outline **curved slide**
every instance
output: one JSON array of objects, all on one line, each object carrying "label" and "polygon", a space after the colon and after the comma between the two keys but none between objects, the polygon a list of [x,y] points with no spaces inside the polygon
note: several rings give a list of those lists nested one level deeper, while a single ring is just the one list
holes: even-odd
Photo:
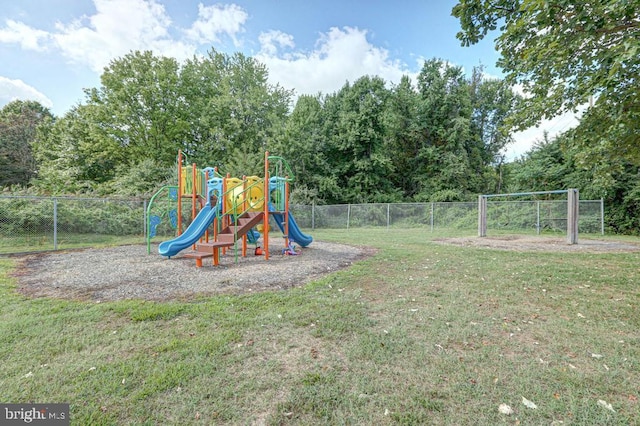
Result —
[{"label": "curved slide", "polygon": [[[288,229],[289,233],[288,238],[296,243],[302,247],[306,247],[313,242],[313,237],[303,233],[298,226],[292,214],[289,212],[289,225]],[[284,215],[280,213],[271,213],[279,228],[284,234]],[[275,209],[273,205],[269,204],[269,210],[273,212]]]},{"label": "curved slide", "polygon": [[212,208],[207,204],[200,211],[194,220],[182,234],[175,238],[161,243],[158,249],[159,254],[168,257],[174,256],[182,250],[196,243],[205,232],[216,216],[218,208]]}]

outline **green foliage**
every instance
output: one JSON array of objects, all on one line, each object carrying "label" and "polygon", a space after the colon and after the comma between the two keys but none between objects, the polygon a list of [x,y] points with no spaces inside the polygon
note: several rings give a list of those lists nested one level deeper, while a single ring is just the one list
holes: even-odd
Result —
[{"label": "green foliage", "polygon": [[287,117],[282,137],[270,144],[270,150],[287,159],[295,176],[295,184],[291,194],[296,203],[303,203],[307,204],[323,202],[325,198],[332,198],[338,191],[337,186],[333,178],[327,154],[328,140],[323,134],[324,125],[327,115],[319,96],[302,95],[298,99],[293,110]]},{"label": "green foliage", "polygon": [[153,159],[147,158],[137,164],[131,165],[123,164],[117,167],[114,179],[96,188],[96,192],[103,194],[111,194],[128,197],[137,196],[144,196],[151,197],[156,190],[162,185],[171,183],[175,171],[173,167],[160,166]]},{"label": "green foliage", "polygon": [[98,201],[81,200],[74,202],[59,202],[58,207],[59,211],[58,215],[60,228],[72,233],[90,233],[112,235],[133,235],[141,233],[142,226],[140,218],[143,217],[142,206],[138,205],[130,205],[125,202],[111,202],[105,203]]},{"label": "green foliage", "polygon": [[[119,236],[138,235],[142,232],[142,218],[144,214],[141,203],[113,200],[109,201],[86,199],[59,199],[57,203],[57,212],[58,228],[63,232],[74,234],[98,234]],[[53,224],[54,199],[18,198],[2,198],[0,202],[0,213],[4,220],[0,221],[0,230],[4,236],[21,235],[26,233],[48,235],[52,234]]]},{"label": "green foliage", "polygon": [[575,133],[570,133],[550,140],[546,137],[522,158],[510,166],[510,182],[509,191],[515,192],[526,191],[544,191],[571,188],[578,188],[582,199],[603,199],[606,206],[605,215],[606,225],[612,232],[638,234],[638,218],[640,214],[640,195],[638,191],[640,167],[629,162],[620,157],[609,155],[605,149],[598,158],[591,161],[584,161],[584,152],[581,148],[581,144],[577,142]]},{"label": "green foliage", "polygon": [[483,80],[478,70],[469,81],[460,70],[436,59],[425,62],[415,88],[408,76],[396,87],[389,89],[380,77],[363,77],[332,94],[299,97],[293,109],[289,111],[292,93],[269,83],[266,66],[241,54],[227,55],[211,50],[206,57],[189,59],[181,64],[174,59],[154,56],[151,52],[132,52],[111,62],[102,75],[100,87],[86,90],[85,104],[77,105],[62,117],[41,126],[31,142],[39,170],[33,186],[40,192],[51,194],[86,193],[102,195],[148,195],[166,182],[179,148],[190,161],[202,166],[215,166],[234,175],[261,175],[264,150],[288,159],[296,178],[293,200],[315,203],[356,203],[430,199],[434,193],[447,194],[447,199],[462,199],[488,186],[497,153],[509,139],[501,130],[505,113],[513,105],[501,82]]},{"label": "green foliage", "polygon": [[26,186],[37,171],[36,164],[32,151],[31,144],[35,137],[39,127],[49,125],[54,118],[50,111],[37,102],[33,101],[23,101],[17,100],[5,105],[0,112],[0,187],[15,185]]},{"label": "green foliage", "polygon": [[607,222],[614,230],[637,233],[636,221],[638,200],[636,191],[637,167],[640,163],[640,80],[640,25],[637,1],[607,1],[577,2],[570,0],[500,0],[489,2],[478,0],[461,0],[453,9],[452,14],[460,19],[462,30],[457,34],[463,45],[475,44],[496,28],[500,33],[496,39],[496,47],[502,55],[498,63],[506,73],[506,83],[522,85],[525,95],[508,120],[521,130],[565,112],[586,108],[577,128],[564,137],[563,145],[546,141],[531,152],[526,160],[514,167],[514,186],[528,190],[544,190],[550,187],[560,188],[577,187],[587,196],[605,198],[607,202]]},{"label": "green foliage", "polygon": [[27,228],[30,232],[39,233],[51,232],[52,227],[53,207],[53,203],[50,199],[42,202],[37,202],[29,198],[16,199],[2,198],[0,201],[0,215],[3,219],[0,223],[0,229],[3,235],[21,235]]},{"label": "green foliage", "polygon": [[[584,134],[592,133],[585,146],[600,144],[603,139],[615,147],[614,152],[623,153],[629,159],[639,163],[640,157],[637,141],[640,122],[640,54],[640,25],[637,1],[614,1],[602,0],[587,2],[578,2],[571,0],[500,0],[489,2],[481,0],[461,0],[453,9],[452,14],[460,19],[462,31],[457,34],[463,45],[475,44],[491,31],[499,29],[500,33],[496,39],[496,47],[501,55],[498,65],[505,71],[507,83],[521,84],[526,95],[511,121],[521,129],[530,127],[544,118],[548,119],[567,111],[574,111],[594,97],[596,101],[579,127]],[[606,117],[605,126],[590,116]]]},{"label": "green foliage", "polygon": [[32,142],[35,157],[39,165],[38,175],[33,182],[34,186],[42,192],[52,194],[86,193],[91,192],[99,185],[109,181],[115,177],[116,167],[124,161],[124,153],[121,148],[116,142],[105,135],[102,124],[96,117],[97,108],[93,105],[80,105],[74,107],[62,117],[47,126],[42,126]]},{"label": "green foliage", "polygon": [[[276,85],[270,85],[267,81],[268,74],[265,66],[254,59],[238,53],[231,55],[222,54],[211,50],[206,57],[189,60],[184,64],[181,73],[181,93],[188,101],[185,107],[189,125],[182,148],[192,161],[208,166],[220,166],[222,170],[231,172],[230,167],[248,165],[246,155],[257,156],[257,164],[252,163],[251,167],[259,167],[261,157],[271,141],[278,138],[285,120],[290,102],[291,93]],[[245,169],[238,171],[239,175],[251,173]]]},{"label": "green foliage", "polygon": [[162,185],[167,176],[166,169],[174,167],[177,150],[181,148],[189,160],[203,166],[219,166],[226,171],[242,174],[258,173],[267,141],[279,139],[286,116],[291,94],[280,87],[268,85],[266,66],[240,54],[230,56],[212,51],[204,59],[195,58],[180,65],[175,59],[155,56],[150,52],[133,52],[111,62],[102,75],[100,87],[86,90],[86,104],[75,107],[36,137],[33,146],[41,169],[35,184],[41,191],[53,194],[85,192],[95,192],[100,194],[137,195],[148,194]]},{"label": "green foliage", "polygon": [[447,189],[443,190],[437,191],[430,196],[430,201],[435,202],[452,202],[463,201],[463,194],[459,191],[451,189]]},{"label": "green foliage", "polygon": [[377,77],[361,77],[353,85],[347,84],[337,93],[328,97],[324,102],[331,106],[330,113],[335,114],[335,119],[324,120],[325,133],[328,138],[327,156],[331,165],[331,171],[339,188],[338,193],[340,202],[354,202],[379,201],[384,198],[393,197],[394,190],[388,177],[395,171],[392,160],[385,148],[385,127],[383,117],[388,96],[388,91],[383,80]]},{"label": "green foliage", "polygon": [[117,143],[124,151],[130,161],[138,162],[143,158],[150,158],[160,165],[171,165],[181,142],[185,137],[188,124],[182,113],[187,101],[179,92],[180,75],[178,62],[172,58],[154,56],[150,51],[140,52],[136,51],[112,61],[105,69],[101,77],[101,88],[86,90],[87,104],[92,106],[93,119],[100,124],[100,128],[106,138]]}]

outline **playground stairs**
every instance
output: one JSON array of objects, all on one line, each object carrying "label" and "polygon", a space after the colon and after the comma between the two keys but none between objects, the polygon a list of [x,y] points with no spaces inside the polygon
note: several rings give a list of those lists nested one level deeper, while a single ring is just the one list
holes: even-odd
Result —
[{"label": "playground stairs", "polygon": [[213,257],[213,264],[217,266],[219,263],[219,252],[220,248],[228,248],[234,246],[236,239],[240,239],[249,232],[249,231],[263,220],[263,212],[248,212],[237,218],[237,224],[226,226],[218,235],[217,241],[207,242],[201,242],[196,244],[195,250],[184,254],[185,257],[196,259],[196,267],[202,267],[202,258]]}]

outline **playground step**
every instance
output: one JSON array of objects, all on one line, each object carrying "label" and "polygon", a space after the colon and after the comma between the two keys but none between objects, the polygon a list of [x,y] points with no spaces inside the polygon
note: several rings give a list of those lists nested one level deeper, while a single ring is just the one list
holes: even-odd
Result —
[{"label": "playground step", "polygon": [[[218,242],[233,245],[235,241],[235,235],[233,230],[228,227],[219,234],[218,235]],[[238,238],[242,235],[238,233]]]},{"label": "playground step", "polygon": [[208,253],[204,252],[197,252],[199,251],[189,252],[184,254],[184,257],[191,258],[195,258],[196,260],[196,267],[202,267],[202,260],[203,258],[214,257],[214,264],[218,264],[216,253],[215,254],[213,249],[212,251]]},{"label": "playground step", "polygon": [[238,223],[241,224],[248,224],[249,222],[253,222],[262,220],[263,214],[262,212],[248,212],[238,218]]},{"label": "playground step", "polygon": [[238,238],[246,234],[252,228],[263,220],[263,212],[250,212],[238,219],[238,225],[231,225],[222,230],[218,235],[218,242],[229,242],[234,243],[236,234]]},{"label": "playground step", "polygon": [[184,257],[190,258],[201,259],[211,257],[213,256],[213,251],[209,252],[199,251],[191,251],[193,252],[188,252],[184,254]]},{"label": "playground step", "polygon": [[219,241],[215,242],[209,242],[197,243],[196,246],[196,252],[212,253],[214,248],[218,248],[231,247],[233,246],[233,242],[226,242]]},{"label": "playground step", "polygon": [[233,243],[217,242],[211,242],[207,243],[200,243],[196,244],[196,251],[192,251],[184,254],[185,257],[190,258],[196,258],[196,267],[202,267],[202,259],[204,258],[213,257],[213,264],[218,266],[219,262],[219,256],[220,248],[229,247],[233,246]]}]

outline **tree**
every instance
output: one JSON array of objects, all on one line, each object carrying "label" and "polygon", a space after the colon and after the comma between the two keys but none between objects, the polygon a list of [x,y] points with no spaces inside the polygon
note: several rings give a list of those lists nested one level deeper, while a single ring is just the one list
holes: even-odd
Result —
[{"label": "tree", "polygon": [[507,117],[514,109],[520,98],[516,96],[509,85],[503,80],[490,78],[486,78],[481,67],[473,68],[470,84],[472,109],[471,128],[474,137],[474,141],[477,146],[473,148],[477,151],[483,165],[493,165],[502,161],[501,152],[512,140],[511,134],[507,130],[505,125]]},{"label": "tree", "polygon": [[536,191],[550,191],[573,187],[568,177],[575,169],[572,158],[568,156],[562,145],[566,138],[560,138],[549,139],[548,134],[544,133],[543,140],[537,142],[531,150],[525,154],[524,158],[514,161],[516,166],[512,168],[511,185],[509,190],[513,192]]},{"label": "tree", "polygon": [[301,95],[298,99],[294,108],[287,118],[283,136],[276,145],[272,145],[270,149],[273,153],[285,157],[295,176],[295,183],[292,193],[292,198],[295,202],[308,204],[321,202],[320,194],[322,188],[326,189],[325,184],[325,178],[330,176],[330,166],[325,155],[327,142],[322,133],[325,118],[320,96]]},{"label": "tree", "polygon": [[182,114],[187,101],[178,93],[179,65],[175,59],[155,56],[149,51],[143,52],[135,51],[113,61],[106,67],[101,77],[101,87],[86,90],[87,104],[94,107],[92,111],[94,123],[99,123],[106,137],[115,141],[123,148],[130,163],[135,164],[149,157],[158,164],[167,165],[172,164],[185,136],[188,125]]},{"label": "tree", "polygon": [[327,103],[332,105],[334,117],[325,119],[328,141],[327,153],[331,163],[331,171],[341,191],[339,201],[355,203],[396,201],[399,197],[399,192],[393,187],[389,178],[394,170],[393,164],[384,144],[385,136],[384,114],[389,93],[385,86],[385,82],[379,77],[365,77],[360,78],[351,85],[347,83],[331,100],[327,99]]},{"label": "tree", "polygon": [[[585,146],[599,144],[604,138],[612,149],[640,162],[640,146],[637,142],[640,132],[640,29],[639,8],[637,0],[600,0],[585,2],[570,0],[462,0],[451,11],[460,21],[462,29],[457,35],[464,45],[475,44],[496,28],[502,33],[496,38],[496,47],[502,56],[497,63],[505,71],[508,84],[522,84],[525,96],[516,114],[511,117],[511,123],[521,129],[531,127],[544,118],[548,119],[567,111],[575,111],[593,98],[596,102],[589,110],[612,118],[612,126],[604,126]],[[614,141],[607,137],[607,132],[616,125],[624,130]],[[585,126],[592,128],[594,123],[585,120]]]},{"label": "tree", "polygon": [[87,192],[94,191],[99,184],[103,184],[114,178],[119,165],[127,162],[125,150],[117,141],[105,134],[104,127],[96,117],[100,115],[96,110],[96,105],[78,105],[73,107],[63,116],[46,126],[40,126],[32,144],[34,157],[38,165],[38,174],[32,183],[40,191],[53,194]]},{"label": "tree", "polygon": [[[467,191],[476,186],[477,173],[472,173],[467,149],[468,143],[473,137],[471,130],[471,117],[472,113],[471,94],[468,83],[460,67],[452,66],[437,58],[425,62],[418,76],[417,87],[419,95],[418,114],[419,132],[422,138],[419,149],[415,158],[417,171],[414,176],[414,184],[417,189],[416,199],[420,201],[432,200],[435,196],[439,201],[459,201]],[[447,191],[447,199],[443,200],[437,193],[441,191]]]},{"label": "tree", "polygon": [[476,174],[484,176],[479,185],[474,188],[476,192],[489,193],[500,192],[503,181],[503,169],[504,157],[503,150],[513,139],[506,125],[507,119],[514,109],[520,99],[504,80],[488,78],[484,75],[482,67],[474,67],[470,81],[471,99],[472,108],[471,127],[472,138],[468,141],[466,149],[469,153],[470,165]]},{"label": "tree", "polygon": [[385,145],[394,166],[394,172],[389,178],[397,189],[401,190],[404,197],[411,199],[415,196],[419,189],[414,180],[420,166],[416,159],[423,141],[420,123],[418,118],[419,104],[419,96],[408,76],[403,76],[399,84],[392,88],[388,101],[385,117],[386,136]]},{"label": "tree", "polygon": [[54,117],[49,110],[37,102],[16,100],[6,105],[0,111],[0,186],[21,185],[25,187],[36,173],[36,163],[33,156],[31,146],[35,138],[39,126],[53,121]]},{"label": "tree", "polygon": [[210,51],[208,56],[187,61],[182,67],[174,59],[154,56],[151,52],[133,52],[110,63],[101,77],[101,87],[86,90],[86,104],[76,106],[57,122],[40,133],[34,146],[42,172],[36,182],[41,190],[52,193],[93,191],[102,194],[131,194],[137,191],[147,192],[164,180],[166,169],[174,166],[178,149],[182,149],[190,161],[203,166],[222,166],[222,171],[240,174],[260,173],[264,150],[280,136],[290,100],[290,92],[267,83],[268,75],[265,66],[240,54],[229,56]]},{"label": "tree", "polygon": [[[230,56],[211,50],[205,58],[194,58],[186,62],[181,73],[181,95],[187,100],[185,108],[189,125],[183,148],[195,162],[212,166],[220,166],[226,171],[232,172],[231,168],[244,167],[247,161],[260,159],[269,142],[277,137],[286,119],[291,96],[291,92],[268,83],[268,71],[264,65],[239,53]],[[246,168],[243,173],[250,173]],[[259,162],[251,167],[259,166]]]}]

